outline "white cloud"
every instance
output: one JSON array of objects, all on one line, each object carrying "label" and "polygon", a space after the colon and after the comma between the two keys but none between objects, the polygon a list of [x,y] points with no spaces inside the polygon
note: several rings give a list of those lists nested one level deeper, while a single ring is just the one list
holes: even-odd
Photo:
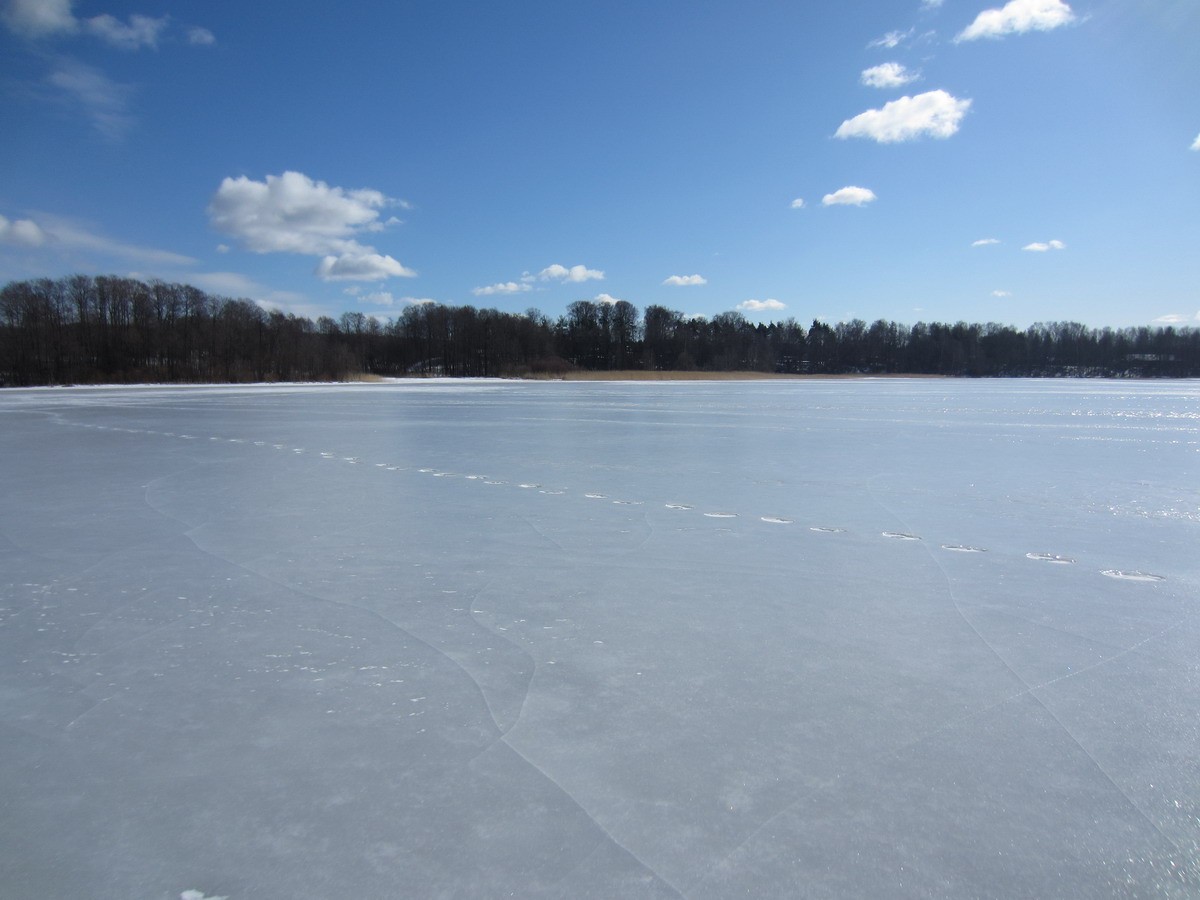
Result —
[{"label": "white cloud", "polygon": [[346,289],[344,292],[356,297],[363,302],[390,308],[395,307],[402,307],[408,305],[436,305],[440,302],[431,298],[421,298],[409,296],[396,297],[389,291],[376,291],[363,293],[359,290]]},{"label": "white cloud", "polygon": [[620,298],[616,298],[607,293],[600,293],[594,298],[595,302],[608,305],[614,305],[620,302],[625,302]]},{"label": "white cloud", "polygon": [[1037,252],[1046,252],[1052,250],[1064,250],[1066,245],[1061,240],[1051,240],[1047,242],[1033,242],[1021,248],[1026,251]]},{"label": "white cloud", "polygon": [[271,289],[242,274],[234,272],[195,272],[186,276],[188,283],[216,295],[249,299],[264,309],[291,313],[313,319],[326,314],[325,310],[311,303],[304,295],[293,292]]},{"label": "white cloud", "polygon": [[860,77],[861,83],[866,86],[880,88],[892,88],[901,87],[918,80],[919,74],[908,71],[904,65],[894,62],[888,62],[863,70]]},{"label": "white cloud", "polygon": [[663,285],[680,286],[698,286],[707,284],[707,280],[702,276],[698,274],[688,275],[689,276],[673,275],[663,281]]},{"label": "white cloud", "polygon": [[318,277],[326,281],[380,281],[392,277],[415,277],[417,273],[406,267],[389,255],[382,255],[368,250],[364,249],[343,253],[337,256],[328,255],[323,258],[315,271]]},{"label": "white cloud", "polygon": [[582,265],[576,265],[568,268],[558,264],[553,264],[540,271],[536,277],[542,281],[558,281],[566,283],[579,283],[591,280],[603,280],[605,275],[603,271],[588,268]]},{"label": "white cloud", "polygon": [[749,299],[737,305],[736,309],[751,312],[777,311],[786,309],[786,304],[774,299],[759,300],[753,299]]},{"label": "white cloud", "polygon": [[247,276],[233,272],[203,272],[190,274],[187,279],[196,286],[210,292],[233,296],[250,296],[267,292],[267,290]]},{"label": "white cloud", "polygon": [[37,38],[64,33],[73,33],[78,29],[78,23],[71,10],[72,0],[8,0],[0,17],[11,31],[21,36],[29,38]]},{"label": "white cloud", "polygon": [[995,245],[1001,243],[998,239],[992,238],[985,238],[972,242],[971,247],[977,247]]},{"label": "white cloud", "polygon": [[204,892],[193,889],[183,891],[180,895],[180,900],[230,900],[225,896],[205,896]]},{"label": "white cloud", "polygon": [[957,99],[943,90],[936,90],[910,97],[906,96],[889,102],[881,109],[871,109],[843,122],[834,135],[839,138],[864,137],[883,143],[901,142],[914,139],[924,135],[942,139],[948,138],[957,132],[961,120],[973,101]]},{"label": "white cloud", "polygon": [[392,203],[389,197],[374,189],[345,189],[314,180],[299,172],[287,171],[278,176],[269,175],[260,183],[244,176],[223,179],[208,208],[210,223],[220,232],[239,239],[246,248],[258,253],[287,252],[316,255],[372,252],[354,240],[355,235],[376,222],[382,209]]},{"label": "white cloud", "polygon": [[801,209],[805,207],[805,201],[801,198],[796,198],[790,203],[790,208],[795,209]]},{"label": "white cloud", "polygon": [[1200,136],[1199,134],[1192,144],[1190,149],[1194,151],[1200,151]]},{"label": "white cloud", "polygon": [[0,243],[5,243],[28,247],[36,247],[41,246],[47,241],[47,235],[34,221],[27,219],[10,220],[0,214]]},{"label": "white cloud", "polygon": [[872,41],[868,44],[868,48],[877,48],[894,49],[914,34],[914,28],[904,31],[892,31]]},{"label": "white cloud", "polygon": [[219,243],[215,248],[217,253],[225,254],[230,251],[230,247],[223,243]]},{"label": "white cloud", "polygon": [[862,206],[877,199],[872,190],[855,186],[847,186],[827,195],[822,198],[822,205],[827,206],[843,205]]},{"label": "white cloud", "polygon": [[943,4],[944,0],[922,0],[921,7],[923,10],[927,10],[940,8]]},{"label": "white cloud", "polygon": [[84,21],[89,32],[115,47],[126,50],[135,50],[142,46],[156,48],[160,32],[166,27],[169,17],[153,18],[137,14],[130,15],[128,24],[122,23],[112,15],[103,14]]},{"label": "white cloud", "polygon": [[527,283],[519,283],[511,282],[499,283],[472,289],[472,294],[476,296],[488,296],[500,294],[504,295],[527,292],[533,288]]},{"label": "white cloud", "polygon": [[82,251],[116,257],[149,266],[184,266],[196,264],[194,258],[173,252],[121,242],[95,233],[80,224],[63,218],[42,213],[36,215],[36,221],[32,219],[24,220],[8,225],[21,224],[18,232],[30,247],[35,227],[42,235],[40,246],[50,250]]},{"label": "white cloud", "polygon": [[91,121],[94,128],[106,139],[115,141],[122,138],[134,121],[127,111],[127,102],[131,88],[112,81],[100,71],[71,60],[61,60],[58,66],[49,76],[49,82],[63,93],[73,103],[77,104]]},{"label": "white cloud", "polygon": [[1200,310],[1193,316],[1189,316],[1185,314],[1169,314],[1157,317],[1151,321],[1151,324],[1158,325],[1189,325],[1195,322],[1200,322]]},{"label": "white cloud", "polygon": [[993,297],[1000,298],[1006,298],[1011,296],[1011,292],[1004,290],[995,290],[991,292]]},{"label": "white cloud", "polygon": [[1070,6],[1062,0],[1011,0],[1000,9],[988,9],[978,14],[975,20],[955,38],[955,42],[969,41],[981,38],[999,38],[1009,34],[1020,34],[1032,31],[1047,31],[1076,21]]},{"label": "white cloud", "polygon": [[193,26],[188,29],[187,36],[188,43],[195,46],[209,46],[215,44],[216,40],[214,33],[210,30],[206,28],[198,26]]}]

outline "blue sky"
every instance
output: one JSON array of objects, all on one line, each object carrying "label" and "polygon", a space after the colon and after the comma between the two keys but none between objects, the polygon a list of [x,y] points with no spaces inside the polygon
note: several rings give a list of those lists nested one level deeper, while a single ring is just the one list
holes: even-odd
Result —
[{"label": "blue sky", "polygon": [[560,314],[574,299],[617,299],[707,316],[738,307],[751,319],[997,321],[1015,325],[1070,318],[1093,326],[1200,322],[1200,4],[1193,0],[878,0],[839,3],[773,2],[360,2],[313,8],[264,0],[249,4],[152,0],[0,0],[0,281],[83,272],[181,281],[310,316],[354,310],[394,317],[410,302],[433,301]]}]

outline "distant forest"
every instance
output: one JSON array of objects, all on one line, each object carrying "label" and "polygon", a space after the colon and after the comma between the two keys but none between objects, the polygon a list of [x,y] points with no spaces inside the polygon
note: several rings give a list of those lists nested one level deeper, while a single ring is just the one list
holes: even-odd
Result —
[{"label": "distant forest", "polygon": [[555,376],[574,370],[750,371],[791,374],[916,374],[960,376],[1200,377],[1200,328],[1093,328],[1070,322],[1039,323],[1022,330],[1003,324],[853,322],[800,324],[793,319],[756,325],[734,310],[701,320],[655,304],[640,312],[628,302],[576,301],[556,320],[533,308],[523,313],[433,304],[410,305],[386,322],[358,311],[314,320],[260,307],[251,301],[210,295],[192,286],[119,277],[76,276],[13,282],[0,289],[0,385],[172,382],[235,382],[343,380],[364,376]]}]

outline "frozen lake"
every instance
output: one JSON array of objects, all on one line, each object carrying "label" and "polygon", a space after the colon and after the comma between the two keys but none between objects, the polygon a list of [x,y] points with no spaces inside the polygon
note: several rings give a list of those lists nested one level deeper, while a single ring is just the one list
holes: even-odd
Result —
[{"label": "frozen lake", "polygon": [[744,383],[555,383],[455,382],[313,387],[80,389],[0,391],[0,893],[6,898],[259,898],[528,897],[1198,897],[1200,875],[1200,382],[892,380]]}]

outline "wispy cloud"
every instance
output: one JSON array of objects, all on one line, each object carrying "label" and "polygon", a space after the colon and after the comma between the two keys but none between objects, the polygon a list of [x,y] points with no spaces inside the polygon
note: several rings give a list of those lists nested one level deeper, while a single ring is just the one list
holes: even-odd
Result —
[{"label": "wispy cloud", "polygon": [[913,27],[905,31],[891,31],[876,39],[868,43],[868,48],[875,48],[894,49],[912,36],[915,30]]},{"label": "wispy cloud", "polygon": [[805,208],[805,201],[801,198],[796,198],[791,202],[790,207],[792,209],[800,209]]},{"label": "wispy cloud", "polygon": [[[31,40],[87,34],[119,49],[132,51],[144,47],[156,49],[170,22],[170,16],[153,17],[136,13],[130,15],[125,22],[106,12],[86,19],[77,18],[73,11],[74,0],[6,0],[0,13],[0,19],[9,30],[20,37]],[[193,26],[187,29],[186,37],[189,44],[202,46],[213,44],[216,38],[209,29]]]},{"label": "wispy cloud", "polygon": [[8,0],[0,14],[0,18],[9,30],[20,36],[35,39],[56,35],[75,33],[78,29],[78,22],[71,9],[72,0]]},{"label": "wispy cloud", "polygon": [[78,254],[80,251],[105,257],[100,262],[111,265],[107,258],[115,258],[143,265],[173,267],[194,265],[197,260],[186,255],[124,242],[107,237],[84,225],[69,219],[44,213],[34,213],[28,218],[9,221],[0,215],[0,241],[32,248],[41,248],[48,252]]},{"label": "wispy cloud", "polygon": [[702,276],[698,274],[690,275],[672,275],[665,279],[661,284],[671,286],[698,286],[707,284],[707,280]]},{"label": "wispy cloud", "polygon": [[1031,31],[1047,31],[1075,22],[1075,17],[1069,5],[1061,0],[1012,0],[1001,8],[983,10],[970,25],[956,36],[955,43],[985,38],[997,39],[1011,34],[1021,34]]},{"label": "wispy cloud", "polygon": [[749,299],[737,304],[736,308],[743,311],[752,312],[779,311],[787,308],[785,304],[778,300],[774,299],[759,300],[755,299]]},{"label": "wispy cloud", "polygon": [[971,247],[978,247],[994,245],[1001,243],[997,238],[984,238],[972,242]]},{"label": "wispy cloud", "polygon": [[841,139],[856,137],[867,138],[882,143],[904,142],[925,136],[941,139],[948,138],[957,132],[961,121],[973,101],[957,99],[942,89],[906,97],[886,103],[881,109],[871,109],[843,122],[834,135]]},{"label": "wispy cloud", "polygon": [[863,70],[860,76],[861,83],[866,86],[878,88],[894,88],[903,86],[918,80],[919,75],[908,70],[904,65],[894,62],[888,62]]},{"label": "wispy cloud", "polygon": [[1173,313],[1160,316],[1152,320],[1151,324],[1158,325],[1190,325],[1194,323],[1200,323],[1200,310],[1193,316],[1183,314]]},{"label": "wispy cloud", "polygon": [[375,291],[365,292],[355,289],[348,289],[344,292],[362,302],[388,308],[403,307],[411,305],[437,305],[440,301],[430,298],[424,298],[409,296],[396,297],[390,291]]},{"label": "wispy cloud", "polygon": [[998,298],[1006,298],[1011,296],[1011,292],[1004,290],[993,290],[991,293],[992,296]]},{"label": "wispy cloud", "polygon": [[377,281],[392,277],[410,277],[416,274],[393,258],[357,241],[361,234],[378,231],[381,211],[396,202],[375,188],[347,189],[329,185],[292,170],[277,176],[267,175],[262,182],[243,177],[224,179],[208,206],[209,221],[216,230],[240,241],[245,248],[257,253],[285,252],[322,257],[316,269],[317,276],[327,281],[352,280]]},{"label": "wispy cloud", "polygon": [[532,290],[532,286],[526,282],[519,283],[510,281],[511,282],[498,283],[472,289],[471,293],[476,296],[506,295],[527,292]]},{"label": "wispy cloud", "polygon": [[944,0],[921,0],[921,10],[928,10],[940,8],[943,4]]},{"label": "wispy cloud", "polygon": [[193,26],[188,29],[187,36],[188,43],[195,46],[210,46],[216,43],[216,39],[214,33],[210,30],[206,28],[198,26]]},{"label": "wispy cloud", "polygon": [[84,24],[88,32],[115,47],[125,50],[136,50],[143,46],[156,49],[160,34],[167,25],[169,17],[154,18],[137,14],[130,15],[128,23],[123,23],[110,14],[103,14],[86,20]]},{"label": "wispy cloud", "polygon": [[1065,243],[1060,240],[1051,240],[1047,242],[1035,242],[1025,245],[1022,249],[1026,251],[1037,252],[1047,252],[1053,250],[1062,250],[1066,247]]},{"label": "wispy cloud", "polygon": [[48,77],[48,81],[68,103],[81,110],[101,136],[110,141],[120,141],[135,121],[128,110],[128,101],[132,91],[130,86],[114,82],[100,71],[73,60],[61,59]]},{"label": "wispy cloud", "polygon": [[847,186],[824,196],[822,200],[822,205],[827,206],[847,205],[860,207],[872,202],[877,199],[876,195],[872,190],[856,186]]}]

